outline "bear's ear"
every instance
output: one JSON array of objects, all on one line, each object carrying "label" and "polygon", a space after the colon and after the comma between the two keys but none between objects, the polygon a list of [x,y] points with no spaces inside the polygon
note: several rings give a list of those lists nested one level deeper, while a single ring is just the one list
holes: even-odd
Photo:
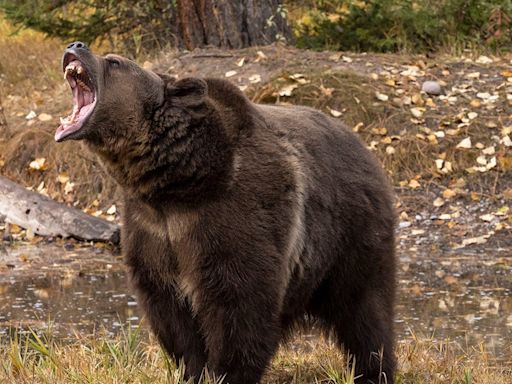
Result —
[{"label": "bear's ear", "polygon": [[207,84],[204,80],[197,78],[191,78],[182,79],[175,82],[170,82],[166,84],[166,96],[171,98],[174,104],[191,106],[203,103],[208,91]]}]

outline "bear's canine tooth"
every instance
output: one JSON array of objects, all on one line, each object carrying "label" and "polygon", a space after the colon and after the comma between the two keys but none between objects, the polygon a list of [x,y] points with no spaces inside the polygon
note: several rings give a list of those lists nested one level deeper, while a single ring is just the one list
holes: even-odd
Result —
[{"label": "bear's canine tooth", "polygon": [[83,67],[81,66],[80,65],[77,69],[77,73],[80,74],[83,72]]}]

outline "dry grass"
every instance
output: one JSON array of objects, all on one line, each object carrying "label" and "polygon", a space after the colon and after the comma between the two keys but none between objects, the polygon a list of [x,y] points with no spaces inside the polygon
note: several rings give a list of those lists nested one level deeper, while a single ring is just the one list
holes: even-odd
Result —
[{"label": "dry grass", "polygon": [[[505,188],[510,178],[503,178],[506,170],[498,166],[497,170],[484,175],[480,173],[469,175],[464,171],[474,165],[479,152],[476,148],[466,151],[455,150],[457,145],[463,137],[470,136],[474,143],[480,142],[485,143],[489,141],[490,131],[484,124],[486,120],[473,124],[459,135],[453,136],[447,135],[441,142],[434,138],[426,130],[437,131],[441,122],[457,120],[456,115],[461,107],[457,106],[440,110],[428,110],[425,114],[426,123],[421,125],[412,123],[410,107],[399,107],[390,102],[384,103],[376,101],[375,92],[390,93],[389,88],[381,81],[377,81],[368,76],[349,71],[317,71],[304,67],[303,72],[308,83],[295,89],[290,97],[279,98],[279,91],[285,86],[294,82],[286,72],[276,77],[250,95],[255,102],[268,103],[284,102],[292,104],[310,106],[328,113],[332,109],[343,112],[341,119],[347,125],[354,128],[365,142],[370,146],[380,160],[395,184],[415,178],[443,183],[462,177],[478,185],[491,186],[486,190]],[[447,177],[439,172],[435,164],[435,160],[444,156],[444,160],[452,164],[453,171]],[[388,147],[394,148],[392,155],[386,151]],[[382,128],[386,128],[386,133],[382,134]]]},{"label": "dry grass", "polygon": [[47,90],[49,85],[54,85],[61,79],[56,69],[58,66],[60,58],[54,53],[61,50],[62,43],[57,40],[45,38],[42,34],[29,30],[17,30],[0,17],[0,52],[2,52],[0,63],[1,84],[8,88],[4,92],[8,93],[12,88],[16,86],[16,94],[21,95],[30,96],[34,89]]},{"label": "dry grass", "polygon": [[[39,335],[34,332],[23,336],[15,334],[8,340],[4,339],[0,345],[0,379],[4,382],[31,383],[104,383],[162,383],[181,384],[186,382],[183,378],[183,366],[168,358],[152,338],[142,334],[140,327],[135,330],[127,330],[115,338],[108,338],[103,334],[87,337],[79,337],[69,342],[57,342],[51,338],[51,334]],[[512,368],[492,366],[485,351],[473,351],[469,353],[450,343],[435,343],[428,339],[413,339],[399,345],[397,349],[399,367],[396,377],[396,383],[463,384],[506,384],[512,381]],[[291,343],[281,347],[263,381],[268,384],[301,383],[318,383],[349,384],[354,382],[354,372],[349,368],[346,357],[333,345],[322,338],[307,342],[299,337]],[[222,379],[215,379],[205,370],[203,383],[221,383]]]}]

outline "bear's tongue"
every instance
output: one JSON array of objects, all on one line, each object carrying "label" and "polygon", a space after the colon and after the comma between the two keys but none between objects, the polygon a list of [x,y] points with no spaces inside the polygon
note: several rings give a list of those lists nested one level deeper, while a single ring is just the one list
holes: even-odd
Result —
[{"label": "bear's tongue", "polygon": [[55,140],[59,141],[71,134],[79,130],[82,126],[85,120],[92,111],[96,103],[96,100],[94,92],[82,79],[87,75],[79,60],[75,60],[68,64],[65,70],[65,77],[68,81],[72,91],[73,99],[73,109],[71,115],[65,118],[60,119],[61,124],[58,128],[55,134]]}]

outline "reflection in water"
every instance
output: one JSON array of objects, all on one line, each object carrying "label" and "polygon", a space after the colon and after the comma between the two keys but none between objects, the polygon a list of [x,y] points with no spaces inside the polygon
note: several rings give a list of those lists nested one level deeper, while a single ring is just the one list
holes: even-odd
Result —
[{"label": "reflection in water", "polygon": [[[109,252],[101,249],[85,248],[69,251],[56,246],[44,245],[44,249],[33,247],[22,247],[15,249],[4,249],[4,258],[9,257],[11,268],[0,270],[0,334],[7,334],[9,327],[32,328],[46,328],[50,319],[52,326],[52,333],[61,337],[72,336],[74,332],[90,333],[99,329],[115,332],[124,322],[131,322],[135,324],[139,322],[135,299],[130,293],[121,261]],[[26,260],[26,255],[30,255],[30,260]]]},{"label": "reflection in water", "polygon": [[[46,328],[51,318],[53,333],[64,338],[76,332],[89,333],[99,329],[105,329],[113,333],[124,323],[138,324],[139,318],[135,298],[130,294],[121,260],[106,250],[87,247],[70,251],[53,245],[0,249],[0,334],[7,334],[10,327],[21,327]],[[412,332],[439,340],[449,339],[458,342],[465,350],[483,343],[487,352],[501,362],[512,362],[511,342],[512,338],[512,256],[495,252],[485,254],[463,254],[443,253],[426,255],[414,253],[401,255],[400,260],[397,314],[397,332],[400,339],[410,338]]]}]

